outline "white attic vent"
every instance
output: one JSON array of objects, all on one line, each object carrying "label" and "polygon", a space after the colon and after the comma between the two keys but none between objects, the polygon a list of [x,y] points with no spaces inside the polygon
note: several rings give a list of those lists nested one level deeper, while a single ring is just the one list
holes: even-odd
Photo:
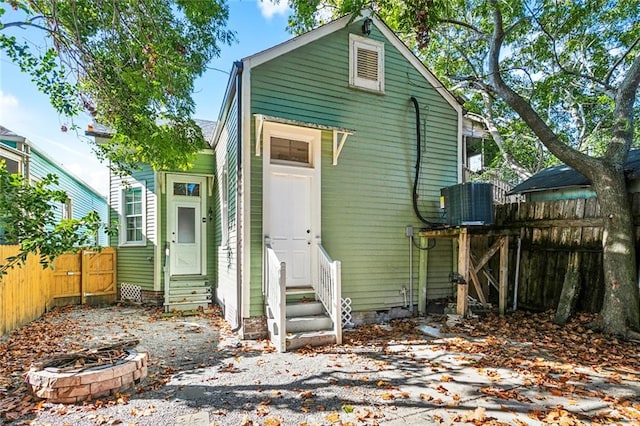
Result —
[{"label": "white attic vent", "polygon": [[353,87],[380,92],[384,92],[384,44],[380,42],[363,37],[354,34],[350,34],[350,49],[349,53],[350,59],[350,79],[349,83]]},{"label": "white attic vent", "polygon": [[378,52],[375,50],[370,50],[365,48],[357,47],[357,56],[356,60],[357,66],[357,78],[360,78],[374,81],[378,81],[379,77],[378,72]]}]

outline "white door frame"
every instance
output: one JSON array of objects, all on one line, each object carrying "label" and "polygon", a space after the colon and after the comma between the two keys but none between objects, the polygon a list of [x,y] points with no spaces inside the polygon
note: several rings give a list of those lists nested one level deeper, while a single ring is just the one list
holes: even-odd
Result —
[{"label": "white door frame", "polygon": [[[262,222],[263,230],[263,238],[270,236],[270,231],[271,208],[270,204],[271,186],[271,175],[272,171],[285,172],[292,175],[307,176],[311,178],[310,210],[310,219],[311,231],[310,240],[311,244],[310,257],[311,261],[310,272],[312,283],[317,285],[317,244],[321,237],[321,130],[270,122],[265,122],[263,128],[263,218]],[[309,167],[286,164],[271,164],[271,137],[277,137],[310,142],[310,163]]]},{"label": "white door frame", "polygon": [[[165,191],[166,195],[166,210],[167,214],[166,229],[166,234],[167,240],[170,244],[170,257],[174,247],[172,236],[172,225],[175,219],[175,204],[181,202],[190,202],[195,203],[194,197],[175,195],[173,193],[174,183],[179,182],[198,183],[200,186],[200,193],[199,197],[200,205],[200,218],[195,218],[200,230],[200,271],[196,275],[207,275],[207,259],[206,255],[207,235],[207,230],[208,222],[206,209],[208,192],[207,183],[207,177],[202,175],[180,174],[167,174]],[[171,276],[177,275],[170,268]],[[195,275],[193,274],[179,274],[182,275]]]}]

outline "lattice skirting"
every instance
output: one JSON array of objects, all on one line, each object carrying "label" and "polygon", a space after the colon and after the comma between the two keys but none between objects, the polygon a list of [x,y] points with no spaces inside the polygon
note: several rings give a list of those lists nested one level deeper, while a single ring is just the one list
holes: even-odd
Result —
[{"label": "lattice skirting", "polygon": [[351,328],[355,325],[352,321],[352,309],[351,305],[352,301],[350,298],[342,298],[342,328]]},{"label": "lattice skirting", "polygon": [[133,301],[138,303],[142,302],[141,286],[136,285],[128,283],[120,283],[120,296],[121,300],[126,300]]}]

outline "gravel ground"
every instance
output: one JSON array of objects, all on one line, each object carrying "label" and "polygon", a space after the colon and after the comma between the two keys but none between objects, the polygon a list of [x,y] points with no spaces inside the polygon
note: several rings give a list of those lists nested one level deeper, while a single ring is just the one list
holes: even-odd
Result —
[{"label": "gravel ground", "polygon": [[[586,424],[604,409],[613,420],[621,413],[620,422],[626,423],[640,412],[637,398],[640,388],[637,372],[622,371],[612,380],[611,372],[569,368],[570,375],[552,382],[565,367],[557,363],[544,363],[532,345],[515,347],[526,362],[530,354],[535,362],[521,369],[503,368],[504,359],[496,361],[494,368],[473,366],[484,357],[476,349],[466,353],[459,351],[472,343],[452,336],[436,340],[416,330],[417,320],[397,321],[390,325],[372,325],[345,333],[345,345],[279,354],[265,341],[240,341],[214,311],[197,316],[163,318],[158,310],[131,306],[113,306],[104,308],[75,307],[52,313],[23,328],[25,335],[52,327],[59,329],[62,341],[56,349],[102,344],[116,338],[139,338],[138,351],[149,351],[149,376],[127,395],[76,405],[42,403],[37,409],[9,424],[52,425],[185,425],[196,426],[219,425],[356,425],[469,424]],[[572,386],[575,390],[559,393],[561,386]],[[562,406],[582,416],[582,422]],[[545,374],[537,376],[537,364]],[[638,406],[632,414],[623,411]],[[536,377],[545,379],[535,386]],[[497,348],[505,345],[489,341]],[[624,406],[619,401],[632,401]]]},{"label": "gravel ground", "polygon": [[[383,377],[375,377],[373,372],[384,370],[388,360],[367,357],[366,351],[378,351],[372,347],[358,354],[334,346],[319,350],[303,349],[297,352],[280,354],[266,341],[241,341],[215,313],[196,316],[163,318],[158,310],[131,306],[101,308],[73,307],[46,320],[60,323],[69,330],[61,347],[96,346],[118,339],[140,339],[137,351],[147,351],[150,355],[148,378],[120,400],[114,398],[75,405],[44,403],[38,413],[29,420],[30,425],[92,425],[113,424],[158,425],[190,424],[194,425],[331,424],[337,419],[344,422],[361,420],[372,424],[385,417],[381,408],[369,402],[371,390],[378,393],[394,386],[386,382],[381,386],[375,383]],[[16,423],[27,420],[21,417]]]}]

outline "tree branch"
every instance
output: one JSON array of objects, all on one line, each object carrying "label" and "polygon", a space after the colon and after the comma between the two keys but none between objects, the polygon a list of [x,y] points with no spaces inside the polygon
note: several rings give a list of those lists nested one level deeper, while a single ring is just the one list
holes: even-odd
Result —
[{"label": "tree branch", "polygon": [[605,77],[604,81],[608,83],[611,78],[616,69],[624,60],[630,53],[640,42],[640,37],[638,37],[627,50],[613,65]]},{"label": "tree branch", "polygon": [[502,78],[499,63],[500,54],[504,40],[504,28],[503,19],[497,0],[488,0],[491,7],[494,25],[494,29],[490,44],[488,62],[489,80],[493,89],[521,118],[527,124],[546,147],[558,158],[575,169],[590,171],[592,176],[595,172],[596,160],[574,149],[562,142],[559,138],[527,101],[512,89]]},{"label": "tree branch", "polygon": [[[25,29],[25,27],[29,27],[34,28],[45,31],[46,32],[53,35],[53,31],[46,27],[30,22],[18,21],[14,21],[16,22],[11,22],[3,24],[1,30],[12,27],[17,27],[21,29]],[[38,18],[44,18],[42,17],[35,17]]]},{"label": "tree branch", "polygon": [[640,53],[636,58],[627,72],[617,91],[615,99],[614,118],[614,122],[612,130],[612,140],[607,149],[606,156],[608,159],[616,164],[623,164],[623,160],[625,159],[633,141],[634,122],[633,108],[636,98],[636,93],[640,84]]},{"label": "tree branch", "polygon": [[528,178],[533,174],[528,170],[505,149],[504,140],[495,122],[493,111],[493,102],[488,92],[484,91],[480,91],[485,106],[486,116],[475,115],[482,119],[495,142],[500,152],[504,162],[508,164],[511,169],[517,174],[519,178],[523,180]]},{"label": "tree branch", "polygon": [[451,24],[456,26],[460,26],[468,29],[475,33],[483,39],[487,40],[489,37],[489,35],[485,33],[478,28],[470,24],[465,22],[447,18],[437,20],[441,23],[446,24]]},{"label": "tree branch", "polygon": [[564,73],[589,80],[598,84],[605,88],[610,94],[613,93],[614,88],[607,83],[606,79],[604,80],[597,79],[595,76],[575,71],[568,69],[562,64],[558,55],[557,42],[555,38],[545,27],[526,3],[526,6],[539,28],[552,43],[553,47],[553,56],[556,64]]}]

